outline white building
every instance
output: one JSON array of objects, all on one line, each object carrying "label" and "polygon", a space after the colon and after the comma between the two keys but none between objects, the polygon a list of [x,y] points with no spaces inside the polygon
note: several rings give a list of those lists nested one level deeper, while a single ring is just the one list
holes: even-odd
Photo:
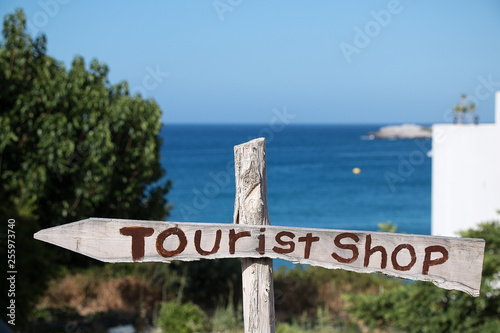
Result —
[{"label": "white building", "polygon": [[432,153],[432,235],[457,236],[458,231],[468,229],[483,221],[499,220],[500,216],[497,212],[500,208],[500,92],[496,92],[495,101],[495,124],[439,124],[433,126]]}]

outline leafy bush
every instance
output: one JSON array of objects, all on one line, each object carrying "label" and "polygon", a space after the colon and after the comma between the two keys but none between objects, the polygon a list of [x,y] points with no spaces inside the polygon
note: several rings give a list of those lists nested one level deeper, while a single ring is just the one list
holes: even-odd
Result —
[{"label": "leafy bush", "polygon": [[363,274],[342,270],[331,270],[320,267],[297,265],[290,269],[282,267],[275,272],[274,280],[276,315],[278,319],[290,322],[304,316],[304,320],[311,322],[318,320],[318,308],[321,315],[328,314],[330,320],[336,321],[345,319],[347,315],[343,309],[343,295],[347,293],[377,293],[381,290],[394,288],[400,284],[398,280],[386,277],[380,274]]},{"label": "leafy bush", "polygon": [[62,307],[43,307],[35,309],[33,315],[33,319],[37,321],[46,322],[52,321],[57,319],[58,320],[63,320],[67,321],[76,320],[80,320],[81,317],[76,309],[68,306],[64,306]]},{"label": "leafy bush", "polygon": [[244,326],[243,317],[243,313],[242,304],[239,305],[236,310],[231,302],[225,307],[220,306],[216,308],[212,318],[212,325],[213,331],[218,332],[243,332]]},{"label": "leafy bush", "polygon": [[206,315],[201,308],[196,305],[191,303],[179,304],[176,302],[165,302],[161,307],[157,321],[157,325],[161,328],[164,333],[172,332],[181,333],[208,332],[210,331],[209,321]]},{"label": "leafy bush", "polygon": [[278,324],[276,329],[276,333],[300,333],[304,332],[304,329],[297,325],[295,324],[281,323],[279,324]]},{"label": "leafy bush", "polygon": [[372,328],[393,328],[411,332],[500,332],[500,236],[500,225],[497,221],[480,224],[477,229],[473,229],[460,233],[464,237],[485,239],[486,243],[481,290],[479,297],[474,298],[462,292],[445,290],[438,288],[427,282],[408,283],[387,291],[379,295],[363,294],[350,295],[345,299],[351,304],[346,308],[354,318],[361,320],[368,326]]}]

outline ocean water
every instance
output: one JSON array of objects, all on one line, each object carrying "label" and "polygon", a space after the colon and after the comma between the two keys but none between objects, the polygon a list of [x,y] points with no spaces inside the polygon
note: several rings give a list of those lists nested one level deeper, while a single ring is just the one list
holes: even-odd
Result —
[{"label": "ocean water", "polygon": [[[272,225],[373,231],[378,230],[377,223],[390,221],[397,226],[399,232],[418,234],[431,234],[431,158],[426,155],[431,149],[431,140],[425,139],[409,140],[370,140],[365,134],[379,129],[381,125],[279,125],[165,125],[160,133],[164,141],[161,152],[162,164],[167,171],[167,178],[172,180],[173,188],[167,197],[173,209],[168,220],[182,222],[205,222],[232,223],[235,191],[233,146],[264,135],[266,139],[266,154],[269,216]],[[352,168],[358,168],[362,171],[355,175]]]}]

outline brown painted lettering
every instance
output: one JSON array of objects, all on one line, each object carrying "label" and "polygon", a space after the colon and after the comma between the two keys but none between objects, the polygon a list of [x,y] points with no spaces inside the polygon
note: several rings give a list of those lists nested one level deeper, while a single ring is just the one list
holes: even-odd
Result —
[{"label": "brown painted lettering", "polygon": [[356,242],[358,242],[360,238],[356,235],[352,233],[342,233],[338,235],[334,238],[334,243],[338,248],[343,249],[350,250],[354,253],[353,254],[351,258],[344,258],[340,256],[334,252],[331,255],[334,259],[341,263],[351,263],[357,260],[359,256],[359,251],[356,245],[352,244],[343,244],[342,245],[341,240],[345,238],[350,238]]},{"label": "brown painted lettering", "polygon": [[133,261],[138,261],[143,259],[145,252],[145,237],[151,236],[154,232],[153,228],[135,226],[133,227],[124,227],[119,230],[121,235],[128,236],[132,236],[132,245],[131,249],[132,257]]},{"label": "brown painted lettering", "polygon": [[251,235],[252,234],[248,231],[244,231],[236,233],[234,228],[229,231],[229,250],[230,254],[234,254],[235,252],[235,244],[238,239],[242,237],[250,237]]},{"label": "brown painted lettering", "polygon": [[320,238],[318,237],[314,237],[313,238],[312,233],[307,233],[305,237],[299,237],[298,240],[299,242],[303,242],[307,243],[305,245],[304,257],[305,259],[309,258],[310,254],[310,250],[312,242],[316,242],[320,240]]},{"label": "brown painted lettering", "polygon": [[[391,261],[394,268],[395,269],[401,271],[407,271],[411,269],[414,265],[416,262],[416,254],[413,246],[409,244],[399,244],[392,253],[391,257]],[[402,266],[398,264],[397,259],[397,255],[402,249],[406,249],[409,251],[410,257],[411,259],[409,264],[405,266]]]},{"label": "brown painted lettering", "polygon": [[[426,248],[425,249],[425,256],[423,264],[422,274],[427,276],[429,269],[429,267],[441,264],[447,261],[448,259],[448,251],[442,246],[436,245],[434,246],[430,246]],[[433,252],[438,252],[442,254],[442,257],[431,260],[431,257]]]},{"label": "brown painted lettering", "polygon": [[370,258],[370,256],[374,253],[378,251],[381,253],[381,268],[383,269],[386,267],[387,263],[387,253],[384,247],[380,246],[377,246],[373,248],[371,248],[371,235],[367,235],[366,237],[365,248],[364,267],[368,267]]},{"label": "brown painted lettering", "polygon": [[261,233],[265,232],[266,229],[265,228],[261,228],[260,230],[261,234],[258,236],[259,242],[259,246],[256,250],[260,253],[258,254],[264,255],[265,253],[265,235]]},{"label": "brown painted lettering", "polygon": [[[183,231],[177,227],[173,227],[165,230],[160,233],[157,238],[156,243],[156,247],[157,253],[164,257],[173,257],[183,252],[187,244],[187,240],[185,235]],[[165,249],[163,245],[166,238],[171,235],[176,235],[179,240],[179,244],[177,249],[170,251]]]},{"label": "brown painted lettering", "polygon": [[202,255],[208,255],[212,254],[217,253],[220,247],[220,244],[222,232],[219,228],[216,232],[216,237],[214,245],[211,251],[206,251],[201,248],[201,242],[202,230],[197,230],[195,233],[195,237],[194,241],[195,243],[195,247],[198,253]]},{"label": "brown painted lettering", "polygon": [[288,250],[287,248],[273,247],[273,251],[277,253],[284,254],[293,252],[295,248],[295,243],[292,241],[283,241],[281,238],[285,236],[291,238],[289,239],[294,239],[295,235],[291,232],[285,231],[281,231],[276,234],[275,239],[278,244],[282,246],[288,246]]}]

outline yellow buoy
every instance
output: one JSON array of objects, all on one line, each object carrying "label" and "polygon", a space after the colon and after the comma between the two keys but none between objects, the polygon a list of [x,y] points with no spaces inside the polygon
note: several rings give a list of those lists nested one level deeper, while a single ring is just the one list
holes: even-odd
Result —
[{"label": "yellow buoy", "polygon": [[354,167],[352,171],[353,173],[354,174],[359,174],[361,172],[360,168],[356,167],[355,168]]}]

